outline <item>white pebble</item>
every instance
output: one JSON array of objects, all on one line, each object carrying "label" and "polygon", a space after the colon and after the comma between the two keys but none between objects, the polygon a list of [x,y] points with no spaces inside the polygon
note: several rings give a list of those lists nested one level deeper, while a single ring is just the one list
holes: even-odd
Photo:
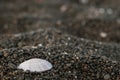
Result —
[{"label": "white pebble", "polygon": [[107,33],[103,32],[102,33],[101,31],[100,36],[103,38],[107,37]]},{"label": "white pebble", "polygon": [[71,37],[68,37],[68,40],[71,40]]},{"label": "white pebble", "polygon": [[67,55],[69,53],[65,52],[63,54]]},{"label": "white pebble", "polygon": [[31,72],[41,72],[49,70],[52,68],[52,64],[49,62],[45,60],[37,58],[35,58],[25,61],[18,66],[18,69],[23,69],[25,71],[29,70]]},{"label": "white pebble", "polygon": [[68,43],[65,43],[65,45],[68,45]]},{"label": "white pebble", "polygon": [[38,47],[36,46],[30,46],[34,49],[36,49]]},{"label": "white pebble", "polygon": [[49,55],[51,55],[50,51],[48,54]]},{"label": "white pebble", "polygon": [[42,44],[38,44],[39,48],[40,47],[44,46]]},{"label": "white pebble", "polygon": [[77,76],[74,77],[77,79]]},{"label": "white pebble", "polygon": [[67,5],[63,5],[60,7],[60,11],[63,12],[67,11],[68,7]]}]

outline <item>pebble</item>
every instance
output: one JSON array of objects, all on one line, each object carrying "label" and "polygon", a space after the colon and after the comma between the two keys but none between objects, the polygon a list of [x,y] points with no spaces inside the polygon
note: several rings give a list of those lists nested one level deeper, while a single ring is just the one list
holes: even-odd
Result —
[{"label": "pebble", "polygon": [[8,52],[4,51],[3,53],[4,57],[7,57],[9,55]]},{"label": "pebble", "polygon": [[104,77],[105,80],[109,80],[110,79],[110,75],[108,74],[107,73]]},{"label": "pebble", "polygon": [[90,1],[88,0],[79,0],[81,3],[86,4]]},{"label": "pebble", "polygon": [[103,38],[107,37],[107,33],[103,32],[102,33],[101,31],[100,36]]},{"label": "pebble", "polygon": [[39,48],[40,47],[44,46],[42,44],[38,44]]},{"label": "pebble", "polygon": [[108,10],[107,8],[107,12],[109,15],[113,14],[113,11],[110,7]]},{"label": "pebble", "polygon": [[[8,53],[11,54],[6,57],[2,57],[1,60],[0,65],[2,66],[0,70],[1,73],[0,76],[2,76],[2,80],[9,80],[7,79],[13,80],[17,80],[13,78],[15,78],[19,79],[19,77],[25,76],[21,79],[29,80],[32,79],[36,80],[35,79],[45,80],[47,79],[54,80],[93,80],[110,79],[115,80],[120,77],[120,70],[119,72],[120,67],[118,63],[111,62],[113,61],[111,59],[109,62],[108,56],[107,58],[106,54],[111,54],[115,52],[116,53],[115,55],[116,57],[119,52],[119,47],[112,45],[99,44],[96,42],[84,39],[84,37],[81,41],[81,38],[71,36],[67,34],[60,32],[62,33],[58,36],[56,36],[56,30],[55,32],[52,28],[52,31],[46,30],[42,32],[35,33],[34,35],[29,34],[23,38],[23,41],[29,39],[30,39],[30,42],[26,42],[29,43],[29,45],[26,45],[21,49],[15,49],[17,48],[9,49],[5,50],[8,55]],[[36,72],[24,71],[24,68],[22,69],[16,69],[15,65],[16,66],[18,67],[20,64],[21,63],[27,60],[35,58],[35,57],[38,58],[50,61],[52,65],[52,68],[49,70],[42,72]],[[31,50],[32,46],[28,46],[33,44],[35,42],[38,42],[34,44],[41,43],[45,44],[44,45],[43,47],[32,49]],[[45,39],[44,39],[45,36],[48,36],[55,37],[52,42],[50,45],[48,41],[49,37]],[[71,45],[66,45],[61,42],[61,40],[62,40],[69,43]],[[51,46],[46,48],[46,46],[47,44]],[[41,39],[36,39],[36,37],[40,37]],[[106,56],[106,58],[102,57],[101,54],[104,56]],[[13,74],[12,75],[12,76],[8,74],[7,73]],[[118,61],[120,60],[120,59],[115,59]],[[35,65],[30,64],[30,65],[35,66]],[[96,55],[100,55],[99,57]],[[27,37],[28,35],[29,37],[29,38]],[[32,41],[33,41],[32,44],[31,41]],[[95,54],[94,55],[94,56],[91,55]],[[24,65],[22,66],[25,67]],[[16,70],[17,72],[14,71]],[[107,69],[107,74],[106,72]]]},{"label": "pebble", "polygon": [[4,53],[0,52],[0,57],[4,55],[2,54]]},{"label": "pebble", "polygon": [[105,13],[105,9],[104,8],[100,8],[99,11],[102,15],[103,14]]},{"label": "pebble", "polygon": [[60,8],[61,13],[62,12],[65,12],[68,8],[68,6],[66,5],[62,5]]},{"label": "pebble", "polygon": [[16,67],[16,65],[10,62],[9,64],[8,62],[8,66],[13,69],[17,68]]}]

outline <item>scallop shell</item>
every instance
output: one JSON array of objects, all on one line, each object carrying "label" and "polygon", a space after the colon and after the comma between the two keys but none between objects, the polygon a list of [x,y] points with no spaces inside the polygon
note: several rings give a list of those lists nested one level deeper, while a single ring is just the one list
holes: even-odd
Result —
[{"label": "scallop shell", "polygon": [[52,68],[52,64],[49,62],[45,60],[37,58],[35,58],[25,61],[18,66],[18,69],[23,69],[24,71],[29,70],[31,72],[41,72],[49,70]]}]

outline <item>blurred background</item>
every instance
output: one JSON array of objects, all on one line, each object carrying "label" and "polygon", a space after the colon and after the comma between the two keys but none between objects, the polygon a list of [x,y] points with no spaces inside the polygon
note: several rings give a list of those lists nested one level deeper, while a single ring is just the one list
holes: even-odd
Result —
[{"label": "blurred background", "polygon": [[109,42],[120,43],[120,10],[119,3],[120,5],[120,0],[0,0],[0,37],[18,33],[22,33],[39,29],[40,28],[56,28],[60,30],[64,33],[69,33],[67,34],[73,35],[78,37],[83,38],[105,42]]}]

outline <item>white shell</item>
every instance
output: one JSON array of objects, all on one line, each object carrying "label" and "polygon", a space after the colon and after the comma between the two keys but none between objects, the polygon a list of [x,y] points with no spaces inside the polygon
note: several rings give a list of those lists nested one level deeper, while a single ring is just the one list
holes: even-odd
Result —
[{"label": "white shell", "polygon": [[45,60],[37,58],[35,58],[25,61],[18,66],[18,69],[23,69],[24,71],[29,70],[31,72],[41,72],[49,70],[52,68],[52,64],[49,62]]}]

